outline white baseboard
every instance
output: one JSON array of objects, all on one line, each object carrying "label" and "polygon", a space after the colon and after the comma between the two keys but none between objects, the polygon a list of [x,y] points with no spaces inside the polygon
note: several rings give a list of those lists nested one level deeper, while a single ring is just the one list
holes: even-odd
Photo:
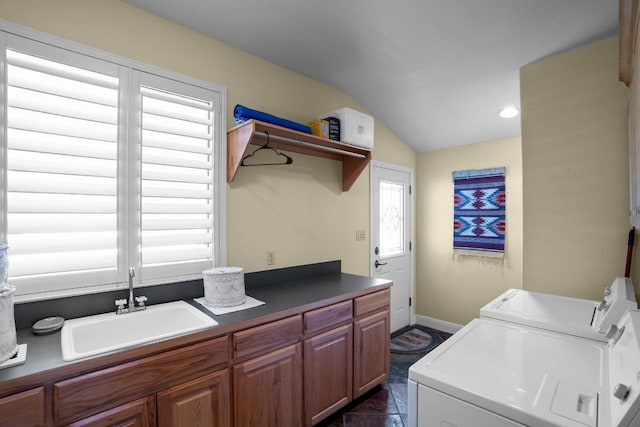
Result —
[{"label": "white baseboard", "polygon": [[413,315],[413,324],[416,324],[429,327],[435,329],[445,332],[453,334],[463,327],[462,325],[433,318],[427,316],[417,315]]}]

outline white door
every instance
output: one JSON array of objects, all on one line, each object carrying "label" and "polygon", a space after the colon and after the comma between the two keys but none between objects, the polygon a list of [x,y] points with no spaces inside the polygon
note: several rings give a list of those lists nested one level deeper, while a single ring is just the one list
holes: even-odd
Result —
[{"label": "white door", "polygon": [[412,275],[411,236],[411,190],[412,170],[404,167],[377,162],[371,162],[371,252],[371,276],[392,280],[394,284],[391,288],[391,310],[390,333],[410,324],[411,315],[411,302],[410,304]]}]

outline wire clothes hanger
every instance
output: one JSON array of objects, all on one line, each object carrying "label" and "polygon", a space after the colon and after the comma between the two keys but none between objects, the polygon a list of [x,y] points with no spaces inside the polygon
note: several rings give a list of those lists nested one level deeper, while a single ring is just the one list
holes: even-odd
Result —
[{"label": "wire clothes hanger", "polygon": [[[242,158],[241,166],[254,166],[277,165],[288,165],[293,163],[293,159],[289,156],[279,151],[274,148],[269,146],[270,138],[269,133],[265,132],[267,136],[267,142],[262,146],[258,148],[251,153]],[[251,164],[245,164],[245,160],[250,158],[259,151],[265,149],[270,150],[276,153],[279,157],[283,157],[284,161],[280,162]]]}]

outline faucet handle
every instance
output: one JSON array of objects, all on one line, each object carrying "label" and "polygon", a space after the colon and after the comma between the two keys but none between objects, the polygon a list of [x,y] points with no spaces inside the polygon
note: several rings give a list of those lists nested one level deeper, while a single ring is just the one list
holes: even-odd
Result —
[{"label": "faucet handle", "polygon": [[143,295],[141,296],[139,296],[135,297],[135,301],[138,303],[139,307],[143,307],[146,305],[144,304],[147,300],[147,297]]},{"label": "faucet handle", "polygon": [[120,314],[124,312],[125,308],[124,308],[127,303],[127,300],[125,299],[116,299],[115,302],[116,307],[117,305],[117,309],[116,314]]}]

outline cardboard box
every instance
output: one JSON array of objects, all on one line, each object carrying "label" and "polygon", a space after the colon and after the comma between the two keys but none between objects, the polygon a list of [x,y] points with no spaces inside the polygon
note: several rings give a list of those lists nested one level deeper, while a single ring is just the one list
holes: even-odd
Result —
[{"label": "cardboard box", "polygon": [[326,139],[329,137],[329,121],[321,119],[317,119],[307,124],[312,129],[312,134]]}]

